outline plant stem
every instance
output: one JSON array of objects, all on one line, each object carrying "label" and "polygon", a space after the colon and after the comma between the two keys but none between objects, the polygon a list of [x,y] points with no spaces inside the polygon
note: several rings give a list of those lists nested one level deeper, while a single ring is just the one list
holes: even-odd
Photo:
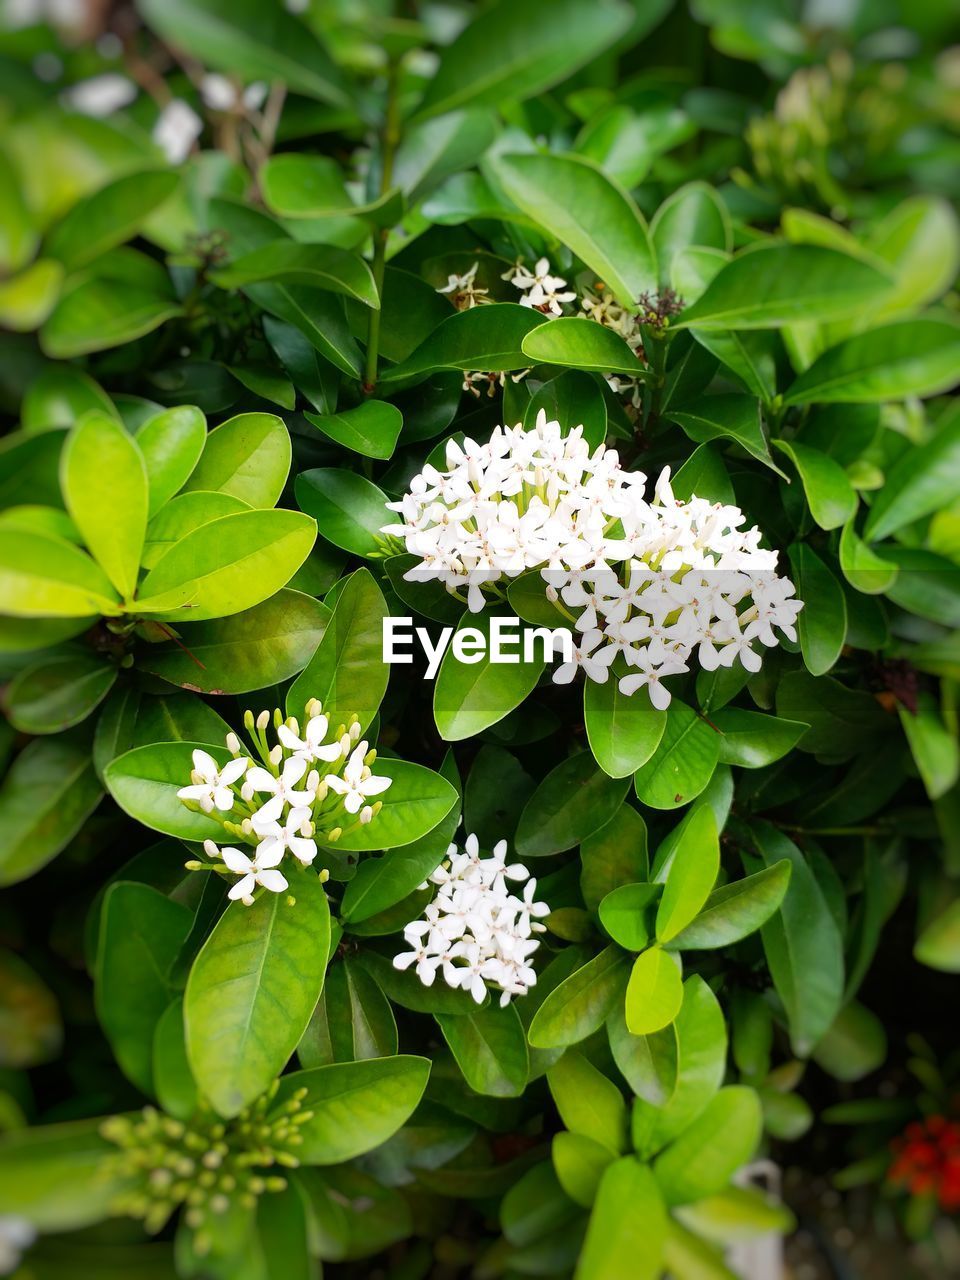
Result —
[{"label": "plant stem", "polygon": [[[400,135],[398,84],[398,62],[391,58],[388,67],[387,94],[381,145],[381,167],[379,193],[381,197],[389,191],[392,182],[394,158]],[[381,318],[380,307],[370,312],[363,390],[367,394],[372,393],[376,386]],[[378,296],[381,301],[389,227],[377,227],[374,233],[372,269]]]}]

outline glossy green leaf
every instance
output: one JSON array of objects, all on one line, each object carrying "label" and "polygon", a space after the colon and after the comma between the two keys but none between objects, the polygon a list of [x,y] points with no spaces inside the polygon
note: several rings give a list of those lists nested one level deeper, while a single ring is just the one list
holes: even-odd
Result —
[{"label": "glossy green leaf", "polygon": [[416,377],[445,368],[494,372],[527,368],[531,362],[522,349],[523,340],[529,332],[545,322],[540,313],[511,302],[500,302],[456,312],[440,323],[434,330],[406,359],[386,371],[380,378],[380,386]]},{"label": "glossy green leaf", "polygon": [[682,1003],[683,991],[681,972],[675,956],[654,945],[639,955],[634,961],[626,991],[625,1015],[627,1028],[633,1035],[648,1035],[661,1030],[674,1021]]},{"label": "glossy green leaf", "polygon": [[179,788],[189,785],[193,750],[199,747],[214,757],[221,766],[231,758],[225,747],[186,741],[165,741],[137,747],[113,758],[104,770],[104,783],[118,805],[132,817],[154,829],[187,841],[220,840],[224,834],[222,825],[204,813],[189,811],[176,794]]},{"label": "glossy green leaf", "polygon": [[170,500],[149,523],[142,558],[143,567],[149,569],[154,568],[172,546],[194,530],[224,516],[253,509],[247,503],[227,493],[198,491],[183,493]]},{"label": "glossy green leaf", "polygon": [[932,316],[900,321],[852,337],[823,353],[791,386],[785,397],[786,404],[805,404],[813,402],[872,403],[914,396],[930,396],[949,390],[960,381],[960,326],[952,320]]},{"label": "glossy green leaf", "polygon": [[787,549],[797,596],[806,603],[800,614],[798,627],[801,649],[807,669],[814,675],[822,675],[831,669],[840,655],[847,634],[847,609],[842,589],[833,574],[807,543],[798,543]]},{"label": "glossy green leaf", "polygon": [[625,1156],[608,1166],[601,1177],[584,1244],[577,1263],[574,1280],[619,1280],[628,1275],[636,1280],[654,1280],[661,1275],[663,1251],[668,1227],[667,1216],[661,1191],[650,1169],[632,1156]]},{"label": "glossy green leaf", "polygon": [[222,1116],[233,1117],[265,1091],[288,1061],[306,1028],[322,989],[330,932],[329,908],[323,887],[313,873],[306,870],[292,877],[289,893],[266,893],[248,907],[239,902],[231,903],[202,948],[189,974],[184,1005],[187,1053],[198,1087]]},{"label": "glossy green leaf", "polygon": [[118,669],[114,664],[93,654],[87,656],[79,654],[48,657],[19,671],[7,687],[3,699],[4,709],[12,724],[22,732],[33,734],[48,734],[61,732],[86,719],[108,694],[117,677]]},{"label": "glossy green leaf", "polygon": [[715,1095],[697,1118],[673,1144],[657,1158],[654,1164],[654,1174],[667,1204],[672,1206],[700,1200],[725,1188],[735,1172],[751,1160],[761,1136],[762,1118],[759,1100],[754,1091],[742,1086],[728,1086]]},{"label": "glossy green leaf", "polygon": [[[535,659],[529,662],[522,660],[524,628],[517,628],[504,634],[516,648],[517,663],[493,662],[490,657],[493,631],[502,619],[488,613],[474,614],[467,612],[462,617],[441,662],[434,691],[434,714],[438,730],[445,741],[457,741],[471,737],[501,720],[524,700],[536,685],[545,667],[542,644],[534,647]],[[462,659],[454,645],[462,645]]]},{"label": "glossy green leaf", "polygon": [[40,333],[40,342],[45,353],[53,359],[66,359],[123,345],[152,332],[167,321],[181,315],[181,307],[167,295],[152,291],[140,284],[114,279],[80,276],[66,288],[52,312],[43,324]]},{"label": "glossy green leaf", "polygon": [[637,795],[643,803],[657,809],[672,809],[688,803],[699,795],[709,783],[719,758],[721,739],[716,730],[690,708],[674,699],[669,707],[666,727],[656,751],[647,763],[638,770],[634,777]]},{"label": "glossy green leaf", "polygon": [[284,588],[269,599],[236,615],[180,626],[178,641],[148,647],[138,662],[138,667],[184,688],[209,694],[246,693],[280,683],[300,673],[311,659],[324,634],[330,611],[312,596]]},{"label": "glossy green leaf", "polygon": [[582,842],[580,853],[581,864],[580,885],[585,905],[595,910],[606,895],[621,886],[646,880],[649,872],[646,825],[640,814],[628,804],[623,804],[616,811],[610,821]]},{"label": "glossy green leaf", "polygon": [[393,778],[392,786],[379,797],[384,806],[371,822],[343,835],[335,844],[338,849],[360,850],[399,848],[428,834],[440,823],[457,803],[458,793],[455,787],[439,774],[420,765],[403,760],[381,757],[375,762],[375,774]]},{"label": "glossy green leaf", "polygon": [[[515,4],[490,12],[481,12],[444,53],[439,68],[432,78],[420,109],[420,115],[439,115],[463,106],[500,105],[505,101],[525,99],[553,85],[596,57],[625,31],[631,16],[625,5],[605,3],[587,15],[576,0],[520,0]],[[487,53],[495,45],[499,56],[491,63]]]},{"label": "glossy green leaf", "polygon": [[772,244],[743,251],[719,271],[700,298],[680,315],[676,327],[696,326],[705,329],[741,329],[778,327],[796,322],[829,321],[856,314],[878,302],[890,288],[890,278],[864,262],[831,249],[804,245]]},{"label": "glossy green leaf", "polygon": [[549,1048],[573,1045],[585,1039],[601,1026],[612,1009],[622,999],[628,976],[628,957],[617,947],[609,946],[578,969],[551,991],[537,1011],[528,1029],[528,1040],[532,1047]]},{"label": "glossy green leaf", "polygon": [[0,789],[0,821],[3,825],[4,839],[0,860],[0,886],[14,884],[33,874],[47,863],[70,842],[99,803],[103,793],[93,765],[87,743],[70,735],[38,740],[28,744],[9,767]]},{"label": "glossy green leaf", "polygon": [[265,600],[286,584],[308,556],[316,538],[315,521],[302,513],[279,509],[239,512],[198,527],[173,546],[143,580],[138,595],[137,610],[161,619],[197,621],[237,614]]},{"label": "glossy green leaf", "polygon": [[113,402],[93,378],[76,366],[50,364],[26,387],[21,406],[21,423],[23,431],[36,432],[58,427],[71,427],[75,420],[91,409],[99,409],[113,416],[118,416]]},{"label": "glossy green leaf", "polygon": [[688,437],[700,443],[729,440],[739,445],[750,454],[779,474],[784,474],[771,457],[756,401],[753,397],[728,394],[720,396],[703,397],[695,408],[671,409],[667,416],[681,427]]},{"label": "glossy green leaf", "polygon": [[792,865],[784,859],[750,876],[724,885],[712,892],[693,921],[672,939],[672,947],[677,950],[696,949],[715,949],[733,944],[761,927],[781,905],[789,883]]},{"label": "glossy green leaf", "polygon": [[657,939],[662,943],[670,941],[698,914],[715,883],[719,870],[719,844],[716,822],[710,806],[704,805],[691,812],[689,820],[684,825],[667,872],[656,920]]},{"label": "glossy green leaf", "polygon": [[925,443],[907,449],[890,470],[881,489],[875,496],[864,526],[864,538],[868,541],[881,539],[945,506],[956,496],[960,482],[960,414],[952,414],[940,429]]},{"label": "glossy green leaf", "polygon": [[274,506],[282,493],[290,467],[291,457],[290,439],[283,421],[275,415],[266,413],[244,413],[232,417],[208,434],[199,461],[186,484],[186,489],[222,492],[237,498],[255,508],[269,508]]},{"label": "glossy green leaf", "polygon": [[382,660],[382,625],[388,611],[383,595],[369,571],[361,568],[348,579],[337,600],[332,617],[327,622],[323,637],[314,654],[288,692],[286,712],[302,720],[306,705],[313,697],[319,699],[333,724],[347,723],[352,715],[358,716],[362,731],[373,720],[386,689],[389,670]]},{"label": "glossy green leaf", "polygon": [[313,1113],[311,1121],[299,1128],[304,1140],[298,1154],[303,1164],[312,1165],[341,1164],[381,1145],[407,1121],[419,1103],[430,1073],[430,1061],[422,1057],[400,1055],[393,1057],[330,1065],[286,1075],[281,1080],[275,1103],[278,1108],[298,1090],[307,1089],[302,1106]]},{"label": "glossy green leaf", "polygon": [[110,886],[105,894],[101,917],[95,981],[95,992],[98,1017],[120,1066],[137,1087],[148,1096],[153,1093],[153,1037],[158,1021],[174,995],[170,973],[191,926],[190,911],[148,885],[121,881]]},{"label": "glossy green leaf", "polygon": [[136,443],[143,457],[149,485],[149,515],[151,520],[187,482],[202,454],[207,440],[205,416],[194,406],[185,405],[174,407],[147,419],[136,433]]},{"label": "glossy green leaf", "polygon": [[586,318],[562,317],[549,320],[530,332],[523,340],[522,349],[532,363],[558,364],[582,370],[625,374],[644,381],[649,373],[622,337],[613,330]]},{"label": "glossy green leaf", "polygon": [[437,1020],[444,1037],[470,1087],[477,1093],[497,1097],[513,1097],[522,1094],[527,1083],[529,1065],[525,1033],[515,1006],[511,1003],[502,1009],[495,1005],[477,1009],[464,1015],[438,1015]]},{"label": "glossy green leaf", "polygon": [[358,254],[320,244],[302,244],[296,241],[280,239],[249,252],[211,273],[213,282],[223,288],[239,288],[264,282],[272,284],[287,283],[332,292],[354,298],[368,307],[379,309],[379,295],[370,267]]},{"label": "glossy green leaf", "polygon": [[597,909],[601,923],[608,934],[618,945],[628,950],[638,952],[643,950],[652,938],[656,904],[660,894],[660,886],[642,883],[627,883],[613,889],[603,897]]},{"label": "glossy green leaf", "polygon": [[748,768],[761,768],[773,763],[787,754],[803,736],[809,727],[806,723],[783,719],[735,707],[721,707],[711,714],[711,721],[723,735],[720,750],[720,762]]},{"label": "glossy green leaf", "polygon": [[153,1039],[152,1084],[159,1104],[166,1113],[182,1121],[189,1121],[197,1108],[197,1090],[186,1054],[182,996],[178,996],[166,1008],[157,1023]]},{"label": "glossy green leaf", "polygon": [[46,321],[54,309],[61,295],[63,283],[63,269],[59,262],[49,259],[39,259],[13,277],[0,281],[0,323],[4,328],[20,333],[28,333],[34,331]]},{"label": "glossy green leaf", "polygon": [[99,411],[91,411],[82,418],[67,437],[60,463],[61,484],[67,507],[88,549],[104,570],[125,601],[132,599],[136,587],[141,554],[145,538],[149,503],[148,476],[143,456],[136,444],[115,419]]},{"label": "glossy green leaf", "polygon": [[515,841],[517,853],[522,858],[544,856],[572,848],[608,823],[622,803],[628,787],[627,780],[610,778],[598,768],[590,753],[585,751],[569,757],[554,768],[539,785],[522,812]]},{"label": "glossy green leaf", "polygon": [[347,1062],[392,1056],[397,1052],[397,1027],[389,1001],[369,973],[351,957],[346,956],[338,963],[332,964],[328,970],[320,999],[297,1049],[297,1057],[302,1067],[310,1068],[336,1062]]},{"label": "glossy green leaf", "polygon": [[917,939],[914,950],[915,957],[920,963],[937,970],[950,973],[960,972],[960,899],[955,899],[924,928]]},{"label": "glossy green leaf", "polygon": [[173,194],[179,183],[178,173],[170,170],[147,170],[124,175],[77,202],[46,240],[45,251],[64,264],[67,271],[75,271],[109,250],[133,237],[149,216]]},{"label": "glossy green leaf", "polygon": [[386,459],[392,457],[403,423],[402,414],[395,406],[384,401],[370,400],[353,409],[330,415],[305,414],[306,418],[326,436],[343,447],[367,457]]},{"label": "glossy green leaf", "polygon": [[615,1155],[624,1152],[627,1135],[627,1111],[620,1090],[583,1055],[569,1048],[547,1074],[547,1080],[553,1099],[564,1125],[572,1132],[589,1137],[602,1144]]},{"label": "glossy green leaf", "polygon": [[624,306],[633,307],[642,293],[655,291],[657,284],[654,252],[644,220],[630,197],[590,161],[570,155],[525,154],[500,156],[492,166],[497,179],[511,199],[554,238],[567,246],[601,279]]},{"label": "glossy green leaf", "polygon": [[689,246],[705,246],[729,251],[732,245],[732,232],[729,215],[724,204],[713,188],[702,182],[691,182],[677,189],[660,205],[650,225],[650,235],[654,246],[661,282],[670,283],[672,262],[676,254]]},{"label": "glossy green leaf", "polygon": [[[883,594],[894,584],[900,569],[875,552],[855,531],[855,521],[851,520],[843,528],[838,547],[838,560],[845,580],[859,592],[870,595]],[[879,496],[881,497],[889,486],[889,480]]]},{"label": "glossy green leaf", "polygon": [[790,459],[800,478],[811,514],[821,528],[829,530],[842,526],[855,514],[857,507],[857,496],[844,470],[827,454],[794,441],[777,440],[773,444]]},{"label": "glossy green leaf", "polygon": [[375,485],[364,477],[353,472],[331,468],[318,468],[302,472],[296,477],[295,492],[300,508],[315,518],[322,536],[335,545],[356,555],[369,556],[378,551],[381,528],[392,520],[393,513],[386,510],[386,495]]}]

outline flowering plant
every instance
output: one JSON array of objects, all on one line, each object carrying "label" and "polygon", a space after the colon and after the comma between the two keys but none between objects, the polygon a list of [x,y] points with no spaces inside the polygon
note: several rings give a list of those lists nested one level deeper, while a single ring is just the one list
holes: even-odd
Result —
[{"label": "flowering plant", "polygon": [[750,1249],[765,1250],[764,1280],[777,1280],[779,1250],[800,1275],[811,1179],[829,1170],[852,1232],[863,1217],[955,1271],[955,1125],[949,1009],[960,967],[958,657],[960,457],[955,23],[948,6],[743,4],[738,0],[430,0],[18,0],[0,5],[0,828],[0,1275],[235,1280],[393,1279],[750,1280]]}]

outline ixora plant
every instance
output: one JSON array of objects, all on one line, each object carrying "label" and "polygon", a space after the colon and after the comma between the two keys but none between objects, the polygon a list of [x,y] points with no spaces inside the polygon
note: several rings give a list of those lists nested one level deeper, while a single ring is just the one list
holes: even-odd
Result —
[{"label": "ixora plant", "polygon": [[[146,0],[109,6],[34,2],[0,8],[4,124],[0,144],[0,760],[0,1275],[204,1279],[755,1280],[745,1248],[756,1237],[792,1250],[794,1209],[815,1216],[807,1185],[825,1172],[869,1207],[886,1250],[909,1238],[931,1277],[956,1269],[960,1122],[949,1008],[960,966],[960,648],[960,353],[954,36],[948,15],[896,4],[847,6],[841,20],[800,5],[713,0],[500,0],[491,4]],[[782,1200],[752,1183],[756,1159],[790,1168]]]}]

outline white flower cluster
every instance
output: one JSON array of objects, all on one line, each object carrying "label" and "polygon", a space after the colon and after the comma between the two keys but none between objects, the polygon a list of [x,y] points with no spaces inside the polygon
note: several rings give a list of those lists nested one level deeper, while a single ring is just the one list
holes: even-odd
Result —
[{"label": "white flower cluster", "polygon": [[776,645],[775,628],[795,640],[794,624],[801,607],[790,581],[776,575],[777,552],[761,548],[759,528],[742,529],[745,517],[739,508],[694,497],[684,503],[674,499],[666,469],[657,481],[652,502],[644,497],[646,476],[622,469],[616,451],[601,445],[591,452],[579,426],[567,433],[540,412],[534,429],[497,427],[486,444],[448,442],[446,470],[425,466],[401,501],[388,504],[404,521],[383,528],[383,534],[400,538],[420,562],[404,575],[410,580],[439,579],[476,613],[492,598],[504,598],[496,583],[535,568],[541,571],[547,595],[581,636],[572,661],[557,668],[553,680],[567,683],[581,666],[588,677],[604,683],[615,658],[630,669],[618,679],[620,691],[628,695],[645,685],[654,707],[668,706],[671,694],[660,683],[665,676],[686,671],[694,650],[702,667],[730,666],[738,659],[752,672],[761,665],[752,644]]},{"label": "white flower cluster", "polygon": [[[538,922],[551,911],[547,904],[536,900],[536,882],[522,864],[507,864],[507,840],[498,841],[490,856],[482,856],[476,835],[467,835],[462,853],[455,842],[448,848],[446,859],[423,886],[439,885],[439,893],[426,907],[423,918],[407,924],[403,936],[412,950],[396,954],[392,964],[400,971],[414,966],[419,980],[429,988],[439,971],[450,988],[467,990],[478,1004],[484,1000],[488,982],[501,991],[500,1006],[505,1007],[514,995],[525,995],[537,978],[530,962],[540,943],[536,935],[546,927]],[[507,881],[526,882],[520,897],[511,892]]]},{"label": "white flower cluster", "polygon": [[[599,285],[597,292],[585,290],[580,302],[581,315],[613,330],[624,340],[636,356],[642,360],[644,356],[641,326],[638,313],[622,306],[608,289]],[[642,403],[644,384],[640,379],[623,374],[605,374],[605,380],[615,394],[623,396],[635,408],[639,408]]]},{"label": "white flower cluster", "polygon": [[266,735],[272,719],[266,710],[255,719],[248,710],[244,722],[263,764],[257,764],[245,753],[237,734],[227,734],[226,745],[233,758],[221,766],[206,750],[194,749],[190,784],[177,790],[183,804],[222,823],[227,836],[252,848],[252,852],[206,840],[204,850],[213,863],[188,863],[190,869],[211,869],[241,877],[230,889],[228,897],[251,906],[257,885],[273,893],[287,890],[288,881],[278,868],[288,852],[303,865],[310,865],[317,856],[317,835],[327,844],[335,843],[345,832],[373,821],[383,802],[372,799],[389,789],[393,779],[371,773],[376,754],[361,737],[356,716],[349,725],[341,725],[328,742],[330,723],[316,699],[307,706],[308,719],[302,734],[297,719],[275,712],[272,720],[278,741],[271,748]]},{"label": "white flower cluster", "polygon": [[563,303],[574,301],[576,297],[575,291],[566,289],[566,279],[552,275],[549,260],[542,256],[532,270],[518,263],[500,277],[510,282],[521,292],[520,305],[556,316],[563,315]]}]

